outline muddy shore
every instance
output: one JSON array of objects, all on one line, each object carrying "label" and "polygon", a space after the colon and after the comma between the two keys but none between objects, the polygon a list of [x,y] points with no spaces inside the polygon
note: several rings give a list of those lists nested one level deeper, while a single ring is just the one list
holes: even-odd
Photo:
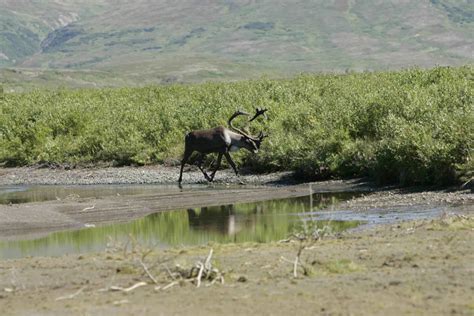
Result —
[{"label": "muddy shore", "polygon": [[[106,184],[176,184],[179,176],[179,167],[171,167],[156,165],[154,166],[132,167],[128,166],[122,167],[113,167],[71,168],[57,167],[59,168],[37,167],[0,168],[0,185],[83,185]],[[240,178],[236,177],[234,172],[229,169],[225,169],[217,171],[214,183],[220,184],[239,184],[240,180],[248,184],[280,184],[284,185],[297,183],[292,177],[290,172],[282,172],[266,174],[251,174],[242,169]],[[196,168],[192,166],[185,168],[183,175],[183,185],[192,184],[206,184],[207,182],[200,171]]]},{"label": "muddy shore", "polygon": [[[138,244],[113,244],[103,253],[0,260],[0,310],[2,315],[89,315],[167,315],[171,314],[208,315],[228,314],[239,315],[259,314],[266,315],[381,315],[415,314],[420,315],[472,315],[474,311],[473,291],[474,233],[474,195],[471,191],[454,188],[441,190],[376,188],[367,183],[355,180],[312,183],[313,192],[344,192],[352,190],[365,193],[332,207],[330,211],[351,211],[369,214],[375,210],[398,209],[409,211],[413,209],[436,207],[442,210],[442,216],[435,220],[410,221],[328,236],[310,245],[303,251],[300,259],[305,268],[299,266],[295,278],[293,263],[299,247],[299,242],[272,243],[212,244],[195,247],[172,248],[164,250],[150,249]],[[241,177],[248,185],[237,185],[238,179],[228,171],[220,171],[217,186],[192,188],[192,184],[202,183],[201,174],[192,170],[185,174],[183,186],[148,194],[94,198],[74,197],[50,201],[7,205],[0,205],[0,240],[33,238],[59,230],[82,228],[86,224],[104,224],[131,220],[154,212],[177,208],[254,201],[308,195],[308,184],[291,185],[291,176],[287,173]],[[150,167],[126,168],[66,169],[20,168],[0,169],[0,186],[52,184],[72,185],[79,184],[162,184],[174,182],[177,168]],[[203,280],[202,287],[196,288],[196,282],[175,275],[176,271],[188,271],[198,261],[204,261],[213,248],[212,266],[224,277],[225,283]]]},{"label": "muddy shore", "polygon": [[[0,205],[0,240],[9,240],[39,237],[55,231],[82,228],[88,225],[100,225],[130,221],[160,211],[193,207],[200,207],[288,198],[309,195],[309,183],[288,185],[294,182],[289,173],[276,173],[264,175],[245,175],[241,177],[248,185],[238,185],[240,180],[228,170],[219,171],[216,184],[211,185],[203,184],[201,172],[194,170],[186,170],[183,187],[179,188],[173,180],[179,169],[171,167],[153,166],[152,167],[94,168],[79,169],[13,168],[0,169],[0,186],[54,184],[59,185],[128,184],[171,184],[152,193],[124,196],[107,196],[99,198],[89,198],[74,196],[50,201],[5,205]],[[342,203],[336,207],[340,210],[350,210],[358,212],[370,212],[374,210],[397,208],[408,211],[412,208],[419,207],[427,208],[434,207],[456,213],[468,213],[474,209],[474,195],[468,190],[447,189],[432,191],[412,189],[376,188],[365,182],[357,180],[347,181],[325,181],[312,184],[312,192],[317,193],[346,192],[365,192],[364,196]]]},{"label": "muddy shore", "polygon": [[[25,168],[8,168],[0,169],[0,186],[7,187],[22,185],[71,185],[128,184],[132,185],[143,184],[166,184],[167,186],[157,187],[157,192],[126,196],[107,196],[99,198],[84,198],[80,196],[74,196],[63,199],[57,198],[51,201],[5,205],[0,205],[0,240],[8,240],[37,237],[56,231],[70,229],[79,229],[89,225],[99,225],[129,221],[160,211],[197,207],[212,206],[296,197],[309,194],[308,184],[287,185],[294,182],[288,172],[259,175],[242,175],[239,179],[228,170],[222,170],[217,174],[215,183],[208,185],[200,172],[192,168],[184,173],[182,188],[178,187],[175,179],[179,172],[179,168],[158,166],[148,167],[98,168],[67,169],[61,168],[54,169],[29,167]],[[373,190],[367,183],[356,181],[329,181],[314,185],[314,192],[368,191]],[[238,184],[243,180],[247,185]]]}]

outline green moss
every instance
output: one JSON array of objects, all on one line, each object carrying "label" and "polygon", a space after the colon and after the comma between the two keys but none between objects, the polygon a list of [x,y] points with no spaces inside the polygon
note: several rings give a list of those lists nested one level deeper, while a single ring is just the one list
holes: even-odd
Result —
[{"label": "green moss", "polygon": [[325,263],[325,268],[326,268],[328,272],[336,274],[341,274],[354,272],[359,271],[362,269],[361,267],[352,261],[347,259],[341,259],[339,260],[333,261],[326,264]]}]

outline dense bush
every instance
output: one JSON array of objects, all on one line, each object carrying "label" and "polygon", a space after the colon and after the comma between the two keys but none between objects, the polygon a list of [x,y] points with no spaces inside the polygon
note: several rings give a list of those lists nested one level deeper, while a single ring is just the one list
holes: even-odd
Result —
[{"label": "dense bush", "polygon": [[251,111],[256,105],[270,108],[269,119],[250,126],[255,132],[264,128],[270,134],[258,156],[242,152],[236,158],[256,171],[293,170],[308,179],[369,176],[382,183],[425,184],[451,183],[457,179],[456,167],[468,173],[473,160],[474,118],[474,74],[472,66],[458,68],[440,67],[430,70],[413,69],[396,72],[364,73],[340,75],[302,75],[290,80],[274,80],[264,79],[231,83],[214,83],[115,89],[40,91],[22,94],[6,94],[0,101],[0,162],[7,166],[35,164],[40,162],[75,163],[106,161],[122,164],[144,164],[178,161],[182,153],[185,132],[195,129],[208,128],[224,123],[237,107]]}]

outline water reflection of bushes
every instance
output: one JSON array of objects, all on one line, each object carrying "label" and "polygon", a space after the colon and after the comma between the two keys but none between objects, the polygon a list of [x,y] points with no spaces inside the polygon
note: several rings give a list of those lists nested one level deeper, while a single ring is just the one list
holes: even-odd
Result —
[{"label": "water reflection of bushes", "polygon": [[[200,208],[157,213],[145,217],[128,223],[123,223],[80,230],[54,233],[44,238],[0,244],[0,249],[17,248],[23,253],[33,252],[40,253],[47,248],[67,248],[71,252],[87,251],[105,247],[109,239],[123,241],[131,235],[142,243],[149,245],[189,245],[204,244],[210,241],[222,243],[235,242],[266,242],[284,239],[298,227],[301,215],[310,210],[308,197],[283,200],[276,200],[263,202]],[[337,203],[339,199],[349,197],[342,195],[314,195],[315,208],[326,207],[331,204]],[[357,222],[331,222],[334,231],[340,231],[357,226]],[[328,225],[327,220],[320,225]]]}]

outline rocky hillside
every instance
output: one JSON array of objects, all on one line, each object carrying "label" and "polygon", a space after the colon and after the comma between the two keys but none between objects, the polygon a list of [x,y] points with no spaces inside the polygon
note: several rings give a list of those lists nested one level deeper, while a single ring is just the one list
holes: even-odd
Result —
[{"label": "rocky hillside", "polygon": [[[15,68],[14,71],[0,71],[3,83],[25,82],[29,80],[47,82],[51,80],[91,83],[105,85],[249,78],[264,74],[282,76],[300,72],[393,69],[411,66],[455,65],[472,63],[474,47],[474,2],[470,0],[297,0],[291,2],[282,0],[222,0],[216,1],[188,0],[184,1],[64,0],[27,1],[23,0],[0,0],[0,68]],[[90,70],[101,74],[93,79]]]}]

